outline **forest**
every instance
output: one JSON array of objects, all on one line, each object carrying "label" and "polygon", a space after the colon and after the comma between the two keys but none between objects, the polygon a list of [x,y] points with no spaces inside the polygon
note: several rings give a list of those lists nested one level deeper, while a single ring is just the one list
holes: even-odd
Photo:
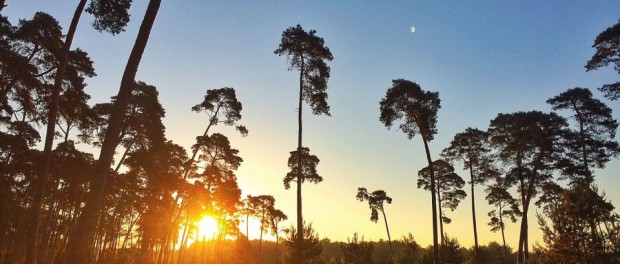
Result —
[{"label": "forest", "polygon": [[[450,144],[439,150],[430,147],[438,132],[438,112],[443,103],[439,92],[425,90],[416,81],[394,78],[382,98],[377,98],[380,125],[424,146],[411,152],[423,158],[427,167],[416,169],[415,187],[427,191],[431,199],[431,211],[421,213],[432,220],[432,245],[420,245],[412,233],[397,238],[390,234],[390,215],[386,209],[393,201],[389,191],[372,186],[358,186],[350,196],[351,204],[368,206],[369,221],[385,225],[385,238],[378,241],[365,241],[363,229],[341,242],[322,237],[301,208],[310,196],[302,196],[302,187],[324,181],[318,170],[320,160],[303,141],[304,107],[313,116],[332,116],[327,92],[334,55],[318,31],[295,25],[283,29],[279,46],[273,48],[271,55],[287,65],[297,81],[289,86],[296,91],[296,117],[297,143],[288,155],[288,172],[277,185],[295,194],[296,211],[285,212],[278,207],[273,194],[243,195],[236,174],[244,159],[229,139],[230,135],[251,136],[252,127],[245,127],[240,92],[231,86],[209,90],[189,106],[205,125],[189,150],[167,138],[163,119],[167,113],[160,101],[158,87],[136,78],[161,6],[161,0],[149,0],[142,17],[128,15],[132,0],[78,0],[70,25],[61,25],[57,19],[41,10],[32,17],[9,18],[1,11],[15,2],[0,0],[0,263],[343,263],[620,263],[620,216],[597,182],[596,173],[620,155],[616,132],[619,125],[610,108],[620,97],[620,81],[595,88],[606,98],[598,99],[589,88],[575,87],[544,100],[554,111],[532,110],[498,114],[485,129],[470,127],[452,136]],[[90,29],[114,36],[123,33],[130,22],[139,25],[117,92],[108,102],[92,104],[85,88],[96,72],[87,47],[73,47],[77,26],[91,18]],[[620,75],[620,21],[604,30],[592,41],[595,52],[584,66],[586,72],[611,67]],[[448,215],[459,206],[470,207],[472,229],[449,233],[443,229],[454,220]],[[489,227],[502,239],[486,244],[478,243],[478,230]],[[504,234],[507,222],[519,230],[517,247],[511,247]],[[543,233],[543,243],[535,243],[529,236],[533,223],[537,223]],[[494,209],[489,213],[476,211],[476,200],[487,202]],[[461,236],[474,236],[474,245],[468,248],[458,243]],[[259,234],[259,239],[250,239],[250,229]],[[258,227],[249,225],[251,218],[260,223]]]}]

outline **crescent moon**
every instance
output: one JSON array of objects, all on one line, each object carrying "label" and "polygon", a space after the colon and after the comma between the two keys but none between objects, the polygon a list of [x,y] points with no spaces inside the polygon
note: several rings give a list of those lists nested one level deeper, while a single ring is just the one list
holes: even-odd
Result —
[{"label": "crescent moon", "polygon": [[411,30],[411,33],[415,33],[416,30],[414,26],[412,26],[410,30]]}]

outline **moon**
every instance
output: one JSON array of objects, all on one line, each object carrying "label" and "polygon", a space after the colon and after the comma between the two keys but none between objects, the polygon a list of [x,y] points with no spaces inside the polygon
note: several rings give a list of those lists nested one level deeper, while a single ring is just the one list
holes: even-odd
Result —
[{"label": "moon", "polygon": [[411,26],[410,31],[411,29],[411,33],[415,33],[416,30],[414,26]]}]

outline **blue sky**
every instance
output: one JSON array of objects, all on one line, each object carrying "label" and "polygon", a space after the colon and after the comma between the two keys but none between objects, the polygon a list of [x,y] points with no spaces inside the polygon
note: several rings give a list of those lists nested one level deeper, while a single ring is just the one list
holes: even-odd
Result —
[{"label": "blue sky", "polygon": [[[295,210],[295,191],[283,189],[282,179],[288,170],[286,162],[290,151],[296,147],[296,119],[297,73],[289,71],[285,58],[274,55],[283,30],[298,23],[307,29],[316,29],[334,55],[328,93],[332,117],[312,117],[306,106],[304,124],[304,144],[321,159],[318,172],[326,179],[318,185],[304,185],[304,218],[313,222],[320,235],[335,240],[345,240],[356,231],[371,240],[386,239],[383,225],[369,222],[370,212],[366,205],[355,200],[356,188],[362,186],[371,190],[384,189],[395,201],[386,208],[393,239],[411,232],[422,245],[431,244],[430,194],[416,188],[417,171],[426,165],[420,138],[408,139],[401,133],[386,129],[379,121],[379,102],[393,79],[402,78],[418,82],[424,90],[439,91],[442,104],[438,119],[438,134],[430,146],[434,157],[447,145],[455,134],[470,126],[485,129],[498,113],[532,110],[550,111],[545,100],[575,86],[593,88],[618,80],[619,76],[610,68],[585,73],[584,64],[595,53],[591,47],[597,34],[620,20],[620,1],[402,1],[379,2],[371,1],[189,1],[163,1],[138,73],[138,79],[158,87],[161,101],[167,112],[165,122],[168,138],[188,148],[207,125],[204,117],[190,111],[190,107],[200,102],[207,89],[234,87],[244,107],[242,123],[251,131],[248,137],[242,139],[230,129],[219,127],[217,131],[226,134],[245,160],[237,174],[244,194],[274,194],[277,205],[294,220]],[[90,27],[91,16],[83,16],[73,44],[89,52],[99,76],[88,81],[93,103],[108,101],[118,90],[122,73],[146,6],[146,1],[134,1],[132,20],[126,32],[116,36],[98,33]],[[19,18],[30,18],[38,10],[50,13],[66,28],[74,9],[74,1],[9,0],[4,11],[14,23]],[[457,237],[465,247],[473,243],[468,197],[455,212],[447,212],[455,221],[445,227],[449,235]],[[597,182],[616,206],[620,200],[620,185],[615,178],[620,170],[620,162],[616,159],[604,170],[597,172]],[[478,226],[481,243],[501,240],[500,235],[489,232],[484,187],[477,190]],[[533,209],[530,213],[532,241],[541,241]],[[516,245],[518,224],[508,224],[508,244]],[[614,116],[619,117],[620,103],[603,100],[614,109]]]}]

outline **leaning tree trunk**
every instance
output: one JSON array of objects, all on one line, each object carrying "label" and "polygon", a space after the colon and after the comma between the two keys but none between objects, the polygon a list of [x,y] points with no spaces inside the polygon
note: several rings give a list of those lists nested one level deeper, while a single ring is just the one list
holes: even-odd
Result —
[{"label": "leaning tree trunk", "polygon": [[386,215],[384,211],[383,204],[381,204],[381,211],[383,215],[386,228],[386,230],[390,247],[391,252],[391,256],[393,260],[394,258],[394,253],[391,238],[388,225],[387,219]]},{"label": "leaning tree trunk", "polygon": [[[49,104],[49,109],[46,134],[43,155],[43,160],[40,166],[40,173],[36,182],[34,198],[31,207],[30,218],[32,222],[27,235],[27,245],[26,264],[37,264],[37,247],[38,231],[40,222],[41,208],[46,189],[47,181],[49,174],[52,155],[52,150],[55,133],[55,129],[58,110],[58,104],[63,81],[65,74],[69,58],[69,53],[78,23],[86,4],[87,0],[80,0],[74,14],[61,52],[59,58],[59,62],[56,73],[52,93]],[[0,8],[4,8],[4,0],[0,4]]]},{"label": "leaning tree trunk", "polygon": [[431,194],[433,224],[433,260],[435,264],[441,263],[440,259],[439,250],[437,230],[437,205],[435,189],[435,179],[433,165],[430,152],[427,141],[425,137],[422,137],[423,141],[427,160],[431,179]]},{"label": "leaning tree trunk", "polygon": [[475,201],[474,180],[474,176],[473,167],[471,163],[471,161],[469,165],[470,175],[470,180],[471,190],[472,212],[473,228],[474,234],[474,263],[478,264],[478,257],[479,255],[478,242],[477,228],[476,219]]},{"label": "leaning tree trunk", "polygon": [[125,69],[118,94],[113,104],[112,111],[104,140],[102,146],[99,159],[96,164],[93,176],[90,183],[90,188],[84,209],[78,220],[77,226],[70,235],[69,242],[65,257],[65,263],[88,263],[97,226],[97,221],[98,213],[103,206],[103,200],[107,178],[110,171],[110,167],[118,141],[118,137],[121,129],[123,119],[134,84],[136,74],[150,35],[151,30],[158,12],[162,0],[150,0],[136,40]]}]

